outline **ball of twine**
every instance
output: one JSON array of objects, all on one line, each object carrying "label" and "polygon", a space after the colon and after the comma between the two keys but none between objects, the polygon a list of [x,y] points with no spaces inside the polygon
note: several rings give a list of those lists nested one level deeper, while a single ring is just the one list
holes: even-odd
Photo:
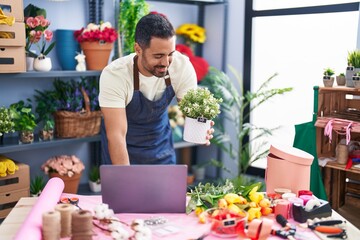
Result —
[{"label": "ball of twine", "polygon": [[71,234],[71,215],[74,210],[75,212],[75,209],[73,205],[69,204],[58,204],[55,206],[55,210],[59,212],[60,212],[61,218],[61,232],[60,234],[61,238],[69,237]]},{"label": "ball of twine", "polygon": [[42,215],[42,236],[43,240],[56,240],[60,239],[61,225],[60,226],[61,221],[61,217],[60,212],[56,211],[47,211],[49,212],[44,212]]},{"label": "ball of twine", "polygon": [[91,212],[87,210],[79,210],[72,212],[72,218],[71,222],[72,235],[71,239],[74,240],[92,240],[93,232],[93,226],[92,219],[93,217]]}]

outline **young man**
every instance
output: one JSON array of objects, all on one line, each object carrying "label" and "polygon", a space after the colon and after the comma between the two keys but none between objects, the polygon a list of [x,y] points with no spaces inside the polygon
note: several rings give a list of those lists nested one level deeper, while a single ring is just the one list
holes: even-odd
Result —
[{"label": "young man", "polygon": [[[102,160],[104,164],[119,164],[123,165],[134,164],[175,164],[176,162],[171,130],[167,113],[167,108],[175,95],[179,102],[188,90],[197,87],[197,81],[195,71],[188,58],[175,50],[176,38],[174,28],[167,18],[158,14],[149,14],[140,19],[136,27],[135,38],[135,53],[115,60],[104,69],[100,78],[100,89],[99,100],[104,119],[102,126]],[[212,138],[213,129],[209,129],[208,139]]]}]

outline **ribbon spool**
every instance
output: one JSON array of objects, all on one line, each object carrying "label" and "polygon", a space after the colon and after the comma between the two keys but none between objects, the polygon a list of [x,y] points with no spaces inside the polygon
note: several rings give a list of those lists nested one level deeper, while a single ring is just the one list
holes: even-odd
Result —
[{"label": "ribbon spool", "polygon": [[42,239],[45,240],[56,240],[60,239],[61,225],[61,217],[60,212],[56,211],[47,211],[49,212],[44,212],[42,215]]},{"label": "ribbon spool", "polygon": [[251,238],[251,239],[264,240],[265,240],[270,236],[272,228],[273,222],[274,221],[266,218],[262,219],[264,220],[256,219],[252,220],[248,225],[248,229],[247,236]]},{"label": "ribbon spool", "polygon": [[78,210],[73,212],[72,211],[71,217],[72,215],[71,225],[71,229],[72,235],[71,239],[74,240],[92,240],[93,230],[92,232],[93,226],[92,219],[93,217],[91,212],[86,210]]},{"label": "ribbon spool", "polygon": [[71,234],[71,215],[72,213],[75,209],[73,205],[69,204],[58,204],[55,206],[55,210],[59,212],[60,212],[61,218],[61,230],[60,234],[61,238],[69,237]]}]

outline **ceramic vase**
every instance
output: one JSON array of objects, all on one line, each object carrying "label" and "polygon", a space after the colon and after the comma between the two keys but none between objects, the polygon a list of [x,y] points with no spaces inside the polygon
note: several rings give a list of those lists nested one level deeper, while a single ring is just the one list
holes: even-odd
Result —
[{"label": "ceramic vase", "polygon": [[52,65],[51,58],[41,55],[40,56],[34,59],[34,62],[33,67],[35,71],[39,71],[44,72],[50,71],[52,69]]},{"label": "ceramic vase", "polygon": [[326,76],[325,76],[323,78],[323,83],[325,87],[332,87],[334,82],[334,77]]},{"label": "ceramic vase", "polygon": [[184,131],[183,140],[188,142],[200,144],[205,144],[207,140],[206,141],[207,132],[211,127],[211,121],[207,119],[203,118],[197,118],[197,119],[186,117],[185,120]]},{"label": "ceramic vase", "polygon": [[26,70],[28,71],[32,71],[35,69],[33,68],[34,60],[36,58],[31,57],[26,57]]},{"label": "ceramic vase", "polygon": [[108,64],[111,51],[113,47],[113,43],[101,42],[82,42],[80,45],[83,52],[86,57],[85,59],[86,63],[87,70],[94,70],[101,71]]},{"label": "ceramic vase", "polygon": [[57,29],[55,33],[56,41],[56,49],[57,57],[61,66],[62,70],[75,70],[77,62],[74,57],[81,51],[80,49],[80,45],[75,38],[74,35],[75,30],[61,29]]},{"label": "ceramic vase", "polygon": [[57,173],[53,172],[49,172],[49,176],[50,178],[57,177],[63,180],[64,182],[64,188],[63,192],[66,193],[70,193],[77,194],[78,189],[81,176],[81,172],[80,174],[75,174],[71,177],[67,176],[68,175],[63,176]]},{"label": "ceramic vase", "polygon": [[89,182],[89,186],[91,191],[97,193],[97,192],[101,192],[101,183],[90,181]]}]

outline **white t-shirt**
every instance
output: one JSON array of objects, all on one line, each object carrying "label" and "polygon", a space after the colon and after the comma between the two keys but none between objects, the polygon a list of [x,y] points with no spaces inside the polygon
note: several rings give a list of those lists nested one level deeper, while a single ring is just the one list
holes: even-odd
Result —
[{"label": "white t-shirt", "polygon": [[[106,67],[104,69],[101,74],[99,86],[100,90],[99,95],[99,101],[100,107],[125,108],[130,102],[132,98],[134,90],[133,77],[133,60],[135,53],[115,60]],[[177,99],[182,99],[186,92],[190,89],[196,88],[197,84],[197,80],[195,71],[188,57],[176,51],[173,55],[171,64],[168,69],[171,81],[171,84],[174,90]],[[165,90],[166,86],[164,78],[159,78],[154,76],[150,77],[146,77],[139,73],[139,89],[146,98],[152,101],[159,99]]]}]

